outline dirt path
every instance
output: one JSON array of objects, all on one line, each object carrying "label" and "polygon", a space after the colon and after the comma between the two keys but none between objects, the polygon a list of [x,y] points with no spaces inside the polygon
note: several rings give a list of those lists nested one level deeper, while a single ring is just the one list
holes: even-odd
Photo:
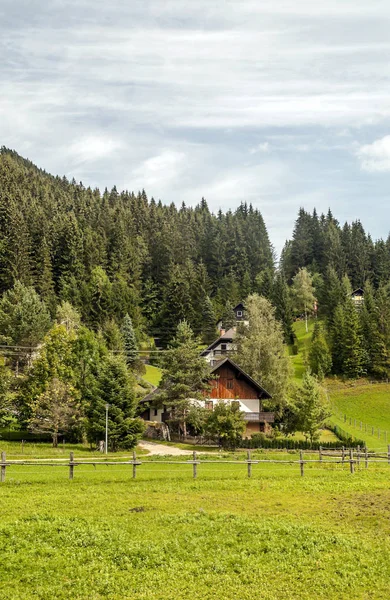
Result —
[{"label": "dirt path", "polygon": [[158,456],[169,455],[175,456],[184,455],[192,455],[192,451],[169,446],[165,446],[165,445],[153,442],[146,441],[142,441],[137,445],[141,448],[148,451],[152,455],[160,455]]}]

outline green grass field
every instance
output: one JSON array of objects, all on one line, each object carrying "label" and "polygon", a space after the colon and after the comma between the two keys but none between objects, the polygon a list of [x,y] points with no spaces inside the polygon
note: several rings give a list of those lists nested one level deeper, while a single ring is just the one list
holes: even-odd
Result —
[{"label": "green grass field", "polygon": [[[385,449],[390,441],[390,384],[382,383],[372,384],[363,379],[358,381],[349,382],[328,378],[324,383],[328,393],[333,413],[331,420],[332,423],[339,426],[354,437],[361,439],[372,449]],[[311,337],[315,322],[309,321],[309,333],[306,333],[304,321],[297,321],[294,325],[299,353],[295,356],[290,355],[294,369],[294,379],[298,384],[306,368],[305,363],[306,357],[309,350]],[[360,430],[360,421],[363,425]],[[381,433],[378,437],[378,428]],[[345,422],[344,415],[348,418]],[[371,434],[374,427],[374,435]]]},{"label": "green grass field", "polygon": [[157,367],[150,365],[145,365],[146,371],[143,377],[146,381],[155,387],[158,387],[159,384],[161,379],[162,373],[161,369]]},{"label": "green grass field", "polygon": [[162,460],[157,464],[142,464],[134,481],[129,466],[76,466],[74,481],[67,480],[67,467],[7,467],[7,482],[0,485],[1,520],[0,525],[0,598],[16,600],[56,598],[60,599],[209,600],[219,597],[229,600],[276,599],[376,599],[388,597],[390,534],[390,466],[362,468],[351,476],[347,466],[306,465],[304,478],[300,478],[298,465],[253,465],[252,479],[246,478],[246,466],[241,464],[200,465],[197,480],[193,480],[191,465],[168,465]]}]

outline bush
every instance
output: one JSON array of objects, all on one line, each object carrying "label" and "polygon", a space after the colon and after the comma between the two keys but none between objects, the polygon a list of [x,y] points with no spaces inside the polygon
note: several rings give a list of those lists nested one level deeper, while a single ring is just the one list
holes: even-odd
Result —
[{"label": "bush", "polygon": [[248,449],[258,449],[262,448],[267,449],[307,450],[319,450],[320,446],[324,449],[333,449],[338,448],[342,445],[350,447],[356,447],[358,446],[365,447],[365,442],[351,437],[343,439],[339,441],[331,442],[313,442],[312,444],[308,441],[285,438],[281,439],[274,439],[268,438],[262,434],[255,434],[250,438],[246,438],[242,440],[240,447]]}]

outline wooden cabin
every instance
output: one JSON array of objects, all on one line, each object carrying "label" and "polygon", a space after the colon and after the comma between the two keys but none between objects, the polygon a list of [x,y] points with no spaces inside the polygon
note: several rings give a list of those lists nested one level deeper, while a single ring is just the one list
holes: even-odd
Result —
[{"label": "wooden cabin", "polygon": [[207,392],[206,407],[212,410],[215,404],[221,401],[226,401],[237,402],[241,411],[243,412],[247,425],[245,436],[250,438],[253,433],[265,432],[269,430],[270,424],[274,422],[274,413],[263,410],[263,401],[271,398],[271,396],[264,388],[228,357],[227,357],[211,368],[211,373],[216,379],[210,379],[211,391]]}]

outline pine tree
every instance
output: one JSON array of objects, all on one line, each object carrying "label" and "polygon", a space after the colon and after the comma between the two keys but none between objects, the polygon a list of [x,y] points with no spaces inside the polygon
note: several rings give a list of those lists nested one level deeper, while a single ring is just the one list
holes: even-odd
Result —
[{"label": "pine tree", "polygon": [[204,303],[203,307],[202,316],[202,340],[205,344],[209,345],[216,339],[218,335],[216,325],[216,317],[213,305],[208,295]]},{"label": "pine tree", "polygon": [[342,335],[342,348],[343,356],[342,373],[348,377],[353,378],[357,378],[361,376],[365,373],[367,364],[367,354],[364,348],[359,314],[356,309],[351,298],[348,298],[344,306],[344,325]]},{"label": "pine tree", "polygon": [[326,375],[330,373],[332,365],[332,360],[330,352],[324,335],[320,323],[316,322],[313,332],[308,359],[309,365],[312,373],[321,379]]},{"label": "pine tree", "polygon": [[144,429],[144,425],[140,419],[134,418],[136,406],[134,390],[134,381],[122,357],[108,354],[103,361],[98,378],[98,394],[94,395],[87,410],[87,437],[90,442],[97,443],[105,438],[105,425],[106,405],[108,405],[108,447],[115,451],[121,448],[129,449],[135,446]]},{"label": "pine tree", "polygon": [[315,377],[306,372],[303,378],[301,386],[296,389],[293,401],[294,406],[293,411],[296,415],[295,425],[297,430],[301,431],[311,443],[319,439],[320,428],[331,414],[324,392],[318,383]]},{"label": "pine tree", "polygon": [[185,437],[187,433],[187,420],[190,408],[194,404],[194,400],[204,400],[204,391],[207,391],[210,377],[209,365],[199,353],[199,339],[195,337],[187,322],[183,321],[178,324],[175,336],[168,351],[164,353],[162,366],[163,374],[156,402],[169,408],[172,415],[172,422],[178,425]]},{"label": "pine tree", "polygon": [[284,341],[288,344],[294,344],[293,317],[290,294],[289,295],[289,290],[282,273],[278,271],[275,278],[272,293],[272,303],[275,308],[275,316],[282,325],[284,336]]},{"label": "pine tree", "polygon": [[125,358],[127,365],[133,369],[138,359],[138,349],[136,337],[133,326],[130,316],[127,313],[123,321],[121,331],[122,334],[125,353]]}]

